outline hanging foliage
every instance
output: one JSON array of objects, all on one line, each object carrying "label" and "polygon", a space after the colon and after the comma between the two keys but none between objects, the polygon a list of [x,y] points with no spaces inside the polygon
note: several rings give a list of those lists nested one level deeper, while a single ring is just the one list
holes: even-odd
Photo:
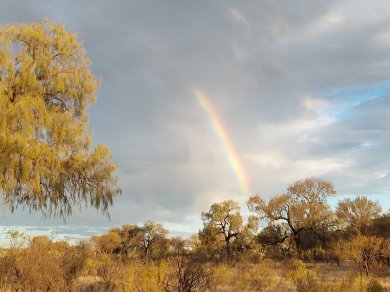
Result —
[{"label": "hanging foliage", "polygon": [[46,22],[40,24],[0,26],[0,191],[3,196],[3,203],[12,211],[19,206],[27,207],[31,210],[42,210],[45,215],[65,217],[71,215],[73,207],[84,203],[102,210],[104,214],[112,203],[114,195],[120,191],[116,186],[116,178],[112,175],[116,168],[112,163],[109,150],[104,145],[98,145],[92,150],[91,134],[86,127],[88,122],[87,107],[95,101],[95,94],[98,84],[88,67],[90,61],[85,57],[85,52],[76,39],[76,35],[67,33],[62,25]]}]

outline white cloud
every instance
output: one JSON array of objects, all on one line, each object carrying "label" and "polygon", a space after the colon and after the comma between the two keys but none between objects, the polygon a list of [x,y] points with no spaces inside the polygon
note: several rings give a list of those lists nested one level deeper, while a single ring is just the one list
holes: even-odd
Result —
[{"label": "white cloud", "polygon": [[344,22],[345,21],[345,17],[342,13],[335,11],[329,11],[324,17],[324,18],[328,23],[333,24],[339,24]]},{"label": "white cloud", "polygon": [[247,19],[244,15],[239,9],[233,7],[229,9],[230,15],[230,16],[234,22],[240,25],[244,26],[248,24],[248,20]]}]

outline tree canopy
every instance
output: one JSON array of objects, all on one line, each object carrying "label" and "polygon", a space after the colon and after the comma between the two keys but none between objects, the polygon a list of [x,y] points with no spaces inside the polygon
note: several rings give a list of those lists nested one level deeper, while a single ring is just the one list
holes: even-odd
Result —
[{"label": "tree canopy", "polygon": [[202,212],[202,218],[204,225],[204,229],[214,229],[217,233],[222,235],[226,245],[226,254],[229,259],[231,251],[230,247],[230,243],[233,238],[237,238],[240,234],[243,228],[243,221],[242,217],[240,213],[240,208],[236,202],[232,200],[228,200],[222,202],[213,204],[208,212]]},{"label": "tree canopy", "polygon": [[343,222],[350,226],[354,230],[360,234],[364,225],[370,225],[372,220],[373,219],[379,216],[382,210],[380,204],[376,202],[370,200],[364,196],[358,196],[352,200],[348,198],[341,201],[338,204],[336,212],[337,217]]},{"label": "tree canopy", "polygon": [[3,203],[12,211],[20,205],[31,210],[41,210],[45,215],[66,217],[71,214],[75,205],[88,204],[106,213],[115,195],[120,191],[116,186],[116,179],[113,174],[116,167],[111,161],[110,151],[104,146],[99,144],[92,150],[91,134],[87,127],[88,119],[86,108],[95,101],[95,94],[98,84],[88,67],[90,62],[85,55],[85,51],[78,42],[75,34],[67,33],[62,25],[46,22],[35,24],[8,25],[0,28],[0,191],[3,196]]},{"label": "tree canopy", "polygon": [[[298,181],[288,187],[287,194],[276,196],[270,200],[267,205],[259,196],[253,196],[249,199],[248,204],[249,209],[257,214],[259,220],[266,219],[271,227],[282,222],[289,228],[291,233],[289,237],[292,238],[296,245],[298,256],[301,252],[301,234],[305,231],[313,231],[318,228],[323,224],[330,224],[333,219],[333,215],[330,208],[326,203],[326,199],[336,194],[335,190],[332,183],[326,180],[315,178],[308,178]],[[280,237],[285,240],[287,236]]]}]

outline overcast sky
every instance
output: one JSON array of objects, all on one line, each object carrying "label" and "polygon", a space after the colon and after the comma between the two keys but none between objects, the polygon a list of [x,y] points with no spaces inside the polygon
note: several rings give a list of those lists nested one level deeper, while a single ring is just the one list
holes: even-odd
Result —
[{"label": "overcast sky", "polygon": [[[35,1],[0,0],[0,23],[39,22],[46,18],[52,21],[63,23],[69,32],[76,32],[92,62],[91,70],[102,82],[96,102],[89,110],[94,142],[109,145],[118,168],[119,185],[124,193],[115,199],[110,221],[92,209],[78,211],[66,222],[73,231],[61,229],[58,233],[81,234],[123,224],[140,223],[148,219],[162,222],[176,234],[197,231],[200,227],[200,213],[208,209],[211,203],[232,198],[243,205],[249,194],[243,192],[236,169],[232,166],[221,138],[215,130],[211,118],[198,102],[193,90],[198,87],[204,91],[227,132],[249,184],[249,193],[259,193],[266,199],[283,192],[295,181],[312,175],[332,180],[339,196],[359,194],[378,200],[387,211],[390,204],[390,1],[310,1],[257,1],[167,0],[117,1],[113,0]],[[50,226],[63,224],[62,220],[44,220],[37,214],[19,211],[14,214],[7,212],[1,220],[1,225],[26,226],[41,231]]]}]

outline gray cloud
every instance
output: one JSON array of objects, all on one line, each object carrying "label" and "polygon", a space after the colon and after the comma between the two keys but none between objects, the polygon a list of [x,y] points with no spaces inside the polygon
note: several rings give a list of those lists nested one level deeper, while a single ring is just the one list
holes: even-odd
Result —
[{"label": "gray cloud", "polygon": [[[248,194],[242,194],[239,182],[207,115],[198,103],[193,91],[196,86],[204,88],[225,126],[250,180],[251,192],[259,192],[267,197],[286,190],[288,184],[303,177],[317,175],[332,179],[340,193],[387,193],[389,183],[389,98],[387,81],[390,64],[390,14],[388,1],[297,1],[293,3],[282,1],[55,1],[48,4],[44,1],[9,1],[1,2],[0,23],[40,21],[45,18],[64,23],[66,28],[77,33],[93,63],[91,68],[102,80],[97,101],[89,110],[95,142],[109,145],[119,169],[118,173],[124,193],[114,201],[110,222],[91,209],[79,211],[67,223],[94,226],[111,226],[153,219],[169,223],[198,224],[193,218],[208,208],[211,202],[231,197],[243,202]],[[39,215],[19,211],[3,220],[3,225],[40,224]],[[62,220],[45,220],[47,226],[62,225]],[[369,94],[379,90],[380,94],[371,100]]]}]

